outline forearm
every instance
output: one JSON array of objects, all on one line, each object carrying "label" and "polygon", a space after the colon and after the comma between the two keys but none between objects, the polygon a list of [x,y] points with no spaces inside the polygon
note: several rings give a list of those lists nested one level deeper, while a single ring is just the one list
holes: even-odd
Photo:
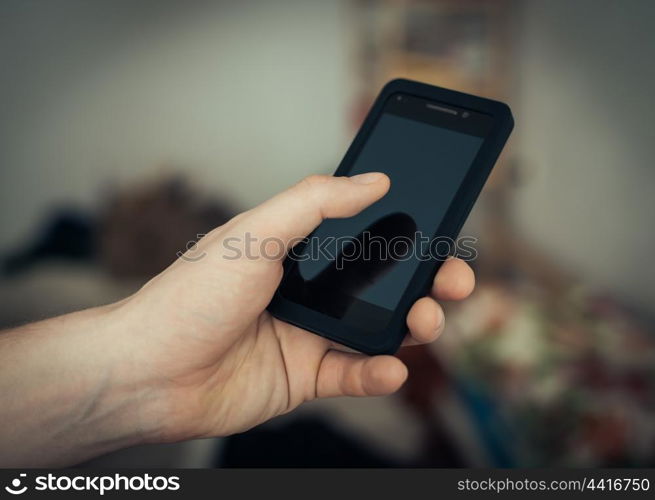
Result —
[{"label": "forearm", "polygon": [[148,414],[149,402],[157,395],[148,385],[134,379],[129,354],[120,339],[123,334],[110,306],[73,313],[0,333],[0,423],[0,466],[29,466],[70,465],[109,451],[154,439],[156,432],[153,416]]}]

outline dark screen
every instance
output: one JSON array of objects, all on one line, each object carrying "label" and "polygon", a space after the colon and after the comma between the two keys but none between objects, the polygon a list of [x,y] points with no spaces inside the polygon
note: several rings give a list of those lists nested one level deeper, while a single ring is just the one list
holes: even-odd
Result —
[{"label": "dark screen", "polygon": [[356,321],[362,317],[375,317],[376,321],[369,327],[377,329],[384,326],[397,306],[425,253],[418,243],[418,235],[434,237],[458,189],[462,183],[482,143],[492,120],[487,116],[406,96],[392,96],[350,169],[349,175],[375,171],[385,172],[391,180],[390,190],[383,198],[354,217],[324,221],[311,236],[309,243],[294,255],[295,262],[289,270],[281,288],[282,294],[290,299],[336,318]]}]

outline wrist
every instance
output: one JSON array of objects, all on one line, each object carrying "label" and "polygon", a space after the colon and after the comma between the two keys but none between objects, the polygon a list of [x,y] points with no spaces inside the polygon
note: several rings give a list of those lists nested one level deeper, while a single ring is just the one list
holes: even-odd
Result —
[{"label": "wrist", "polygon": [[99,326],[97,344],[101,358],[100,363],[102,376],[96,381],[96,391],[97,418],[106,418],[106,430],[108,439],[116,441],[118,448],[140,444],[160,442],[164,440],[165,409],[166,401],[160,379],[148,370],[149,362],[144,357],[149,351],[146,340],[139,335],[138,326],[130,325],[121,303],[95,309],[95,321]]},{"label": "wrist", "polygon": [[122,353],[128,347],[120,339],[120,324],[112,306],[108,306],[69,314],[4,332],[0,336],[0,364],[3,368],[3,375],[0,379],[0,392],[4,395],[0,413],[5,429],[0,435],[0,466],[31,466],[71,465],[119,448],[154,440],[158,430],[155,419],[148,416],[146,402],[153,397],[148,385],[141,383],[130,372],[130,358]]},{"label": "wrist", "polygon": [[177,333],[188,328],[173,315],[165,314],[157,297],[147,296],[143,289],[130,297],[105,308],[103,323],[107,324],[106,330],[111,341],[107,343],[112,353],[107,363],[114,368],[115,391],[117,400],[128,399],[131,403],[125,409],[125,414],[130,416],[119,429],[137,439],[139,443],[168,443],[211,436],[215,435],[214,430],[207,428],[207,396],[215,387],[206,381],[212,366],[198,367],[194,364],[199,356],[187,349],[184,336]]}]

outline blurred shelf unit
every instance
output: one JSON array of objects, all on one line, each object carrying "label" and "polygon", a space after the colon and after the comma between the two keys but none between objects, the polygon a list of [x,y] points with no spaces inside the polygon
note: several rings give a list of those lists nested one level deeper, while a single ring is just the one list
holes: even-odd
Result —
[{"label": "blurred shelf unit", "polygon": [[441,1],[357,0],[354,5],[359,50],[355,63],[359,72],[361,91],[372,99],[381,85],[393,78],[401,77],[424,81],[433,84],[499,99],[508,97],[512,81],[510,61],[510,42],[514,1],[451,0]]}]

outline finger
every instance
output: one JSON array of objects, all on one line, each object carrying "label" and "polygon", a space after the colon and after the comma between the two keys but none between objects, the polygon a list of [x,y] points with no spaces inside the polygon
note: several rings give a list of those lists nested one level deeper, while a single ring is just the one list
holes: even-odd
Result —
[{"label": "finger", "polygon": [[316,393],[317,397],[354,396],[376,396],[390,394],[399,389],[407,378],[407,368],[398,358],[386,355],[369,357],[364,355],[331,350],[326,353],[321,363],[317,377]]},{"label": "finger", "polygon": [[407,316],[407,325],[409,329],[409,333],[402,345],[415,345],[428,343],[436,340],[444,329],[445,321],[444,313],[440,305],[433,299],[429,297],[423,297],[414,303]]},{"label": "finger", "polygon": [[475,276],[473,271],[469,265],[461,259],[456,258],[452,258],[445,261],[439,270],[434,280],[431,292],[432,296],[439,300],[461,300],[469,296],[473,291],[475,284]]},{"label": "finger", "polygon": [[[260,239],[271,238],[282,241],[286,250],[308,234],[327,218],[340,218],[353,216],[386,194],[390,185],[389,177],[381,173],[371,172],[350,177],[314,176],[309,177],[250,211],[239,223],[241,229],[255,233]],[[280,258],[284,258],[284,252],[280,252]]]}]

